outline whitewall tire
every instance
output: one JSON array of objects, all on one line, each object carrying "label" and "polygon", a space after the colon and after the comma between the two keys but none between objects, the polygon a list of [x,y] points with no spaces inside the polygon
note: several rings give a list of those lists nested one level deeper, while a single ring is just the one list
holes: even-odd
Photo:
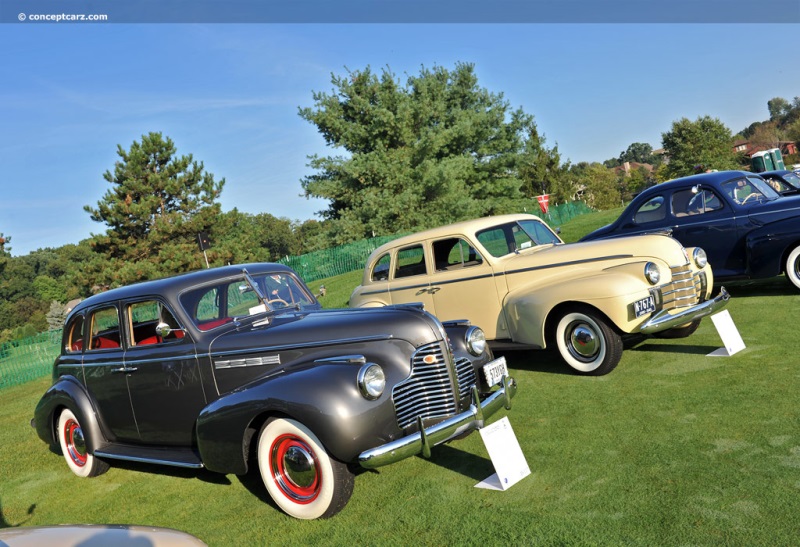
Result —
[{"label": "whitewall tire", "polygon": [[800,289],[800,244],[788,254],[785,264],[785,272],[786,276],[796,289]]},{"label": "whitewall tire", "polygon": [[347,465],[330,457],[316,436],[305,425],[293,420],[276,418],[268,421],[263,427],[259,435],[257,453],[260,473],[268,492],[275,503],[290,516],[301,519],[327,518],[339,512],[348,502],[353,490],[354,478]]},{"label": "whitewall tire", "polygon": [[73,412],[65,408],[60,414],[57,426],[59,442],[62,453],[68,466],[73,473],[80,477],[93,477],[106,472],[109,468],[108,464],[89,453],[84,433],[81,425]]},{"label": "whitewall tire", "polygon": [[582,374],[593,375],[603,375],[608,373],[616,367],[621,358],[623,346],[620,335],[611,328],[604,320],[594,313],[582,310],[572,310],[563,314],[556,325],[555,332],[555,339],[558,350],[563,360],[576,371]]}]

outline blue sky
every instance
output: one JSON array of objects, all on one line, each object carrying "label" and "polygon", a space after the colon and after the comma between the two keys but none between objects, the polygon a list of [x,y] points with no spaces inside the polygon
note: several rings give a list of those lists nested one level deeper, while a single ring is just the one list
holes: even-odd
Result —
[{"label": "blue sky", "polygon": [[158,131],[173,139],[180,154],[193,154],[215,177],[227,179],[221,199],[224,208],[302,220],[314,218],[326,203],[301,197],[300,179],[312,172],[307,166],[307,155],[331,153],[313,126],[296,115],[298,107],[312,106],[312,91],[331,91],[330,76],[370,66],[377,72],[388,66],[401,81],[424,65],[452,68],[457,61],[474,63],[481,87],[504,94],[511,106],[533,114],[550,147],[557,144],[565,161],[600,161],[617,156],[633,142],[647,142],[657,149],[674,120],[709,115],[722,121],[735,133],[755,121],[768,119],[767,100],[777,96],[790,100],[800,94],[800,72],[796,68],[798,26],[777,24],[220,24],[0,25],[0,163],[3,173],[0,198],[0,232],[12,237],[12,254],[18,256],[39,248],[62,246],[104,231],[106,226],[91,221],[83,206],[94,205],[110,187],[101,175],[115,166],[117,144],[126,149],[147,132]]}]

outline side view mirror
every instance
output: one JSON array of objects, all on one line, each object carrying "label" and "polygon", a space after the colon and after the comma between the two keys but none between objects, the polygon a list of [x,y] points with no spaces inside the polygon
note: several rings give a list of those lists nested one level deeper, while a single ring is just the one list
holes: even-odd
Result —
[{"label": "side view mirror", "polygon": [[162,339],[166,337],[173,332],[183,332],[183,329],[172,329],[166,322],[158,323],[155,329],[157,335],[161,337]]}]

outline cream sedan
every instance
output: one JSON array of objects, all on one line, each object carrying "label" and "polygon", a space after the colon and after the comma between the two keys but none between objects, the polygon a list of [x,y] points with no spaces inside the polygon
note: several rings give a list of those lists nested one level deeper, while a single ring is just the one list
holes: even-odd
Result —
[{"label": "cream sedan", "polygon": [[565,363],[581,374],[604,375],[615,368],[621,357],[625,334],[649,334],[670,338],[690,336],[697,328],[701,319],[726,307],[729,296],[723,287],[717,297],[712,298],[713,275],[702,248],[684,249],[678,241],[666,235],[646,235],[595,242],[566,244],[537,216],[517,213],[462,222],[399,238],[378,248],[368,258],[361,285],[350,295],[351,307],[374,307],[419,301],[442,321],[467,320],[480,326],[495,347],[546,348],[555,345]]}]

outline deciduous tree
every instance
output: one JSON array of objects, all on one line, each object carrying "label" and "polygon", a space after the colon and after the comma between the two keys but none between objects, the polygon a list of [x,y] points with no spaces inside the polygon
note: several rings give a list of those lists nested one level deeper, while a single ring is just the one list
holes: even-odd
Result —
[{"label": "deciduous tree", "polygon": [[670,178],[685,176],[712,169],[720,170],[731,169],[736,169],[738,165],[732,146],[732,136],[730,130],[719,119],[703,116],[692,122],[686,118],[673,122],[671,130],[662,134],[662,143],[669,160],[666,171]]}]

